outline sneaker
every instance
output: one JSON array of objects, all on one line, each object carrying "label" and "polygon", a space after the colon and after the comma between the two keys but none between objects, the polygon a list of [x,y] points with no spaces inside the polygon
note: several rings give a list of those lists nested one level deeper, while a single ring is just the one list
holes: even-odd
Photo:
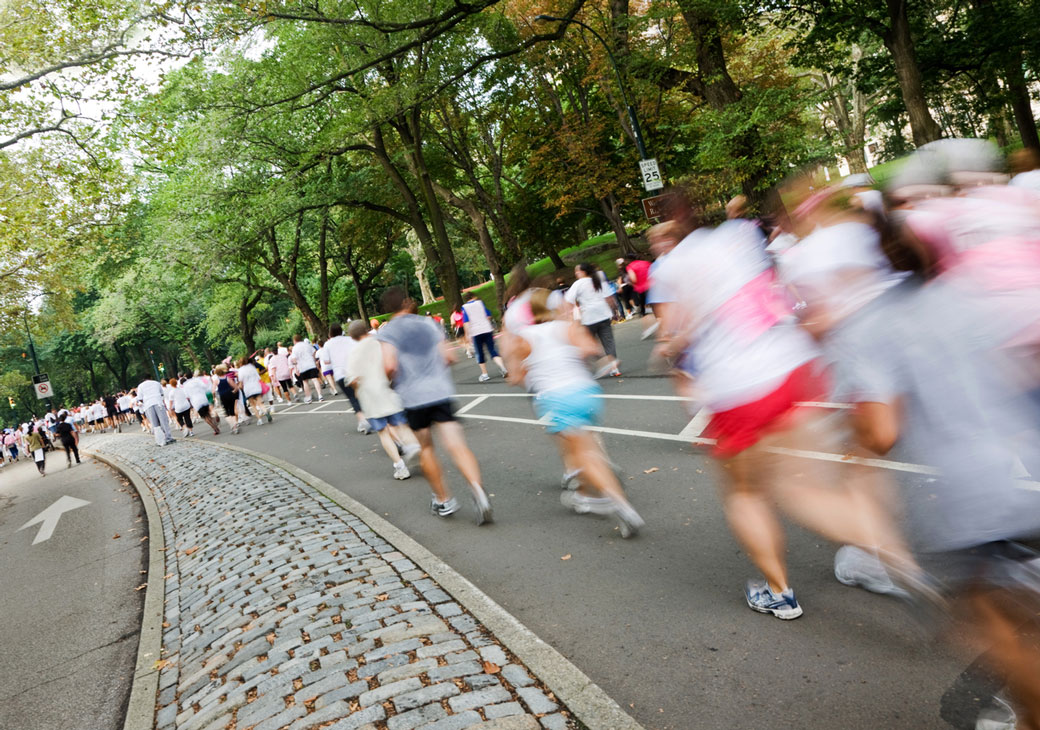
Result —
[{"label": "sneaker", "polygon": [[880,594],[889,594],[905,599],[909,599],[909,594],[894,584],[881,561],[877,556],[851,545],[844,545],[836,552],[834,562],[834,572],[837,580],[847,586],[861,587],[868,591]]},{"label": "sneaker", "polygon": [[443,503],[437,502],[435,496],[431,502],[431,512],[439,517],[447,517],[458,511],[459,507],[457,500],[453,497]]},{"label": "sneaker", "polygon": [[187,437],[195,437],[195,433],[193,431],[189,431],[187,435]]},{"label": "sneaker", "polygon": [[277,398],[277,403],[281,404],[284,403],[284,400],[280,397]]},{"label": "sneaker", "polygon": [[656,322],[643,330],[640,336],[641,340],[646,340],[654,336],[654,335],[658,330],[660,323]]},{"label": "sneaker", "polygon": [[560,501],[563,505],[578,514],[597,514],[601,515],[612,514],[615,512],[615,504],[610,498],[604,497],[589,497],[575,491],[565,491],[561,493]]},{"label": "sneaker", "polygon": [[363,420],[358,423],[357,429],[358,433],[365,434],[370,434],[371,430],[370,426],[367,420]]},{"label": "sneaker", "polygon": [[566,472],[563,475],[561,481],[561,489],[575,491],[580,485],[579,477],[582,471],[580,468],[572,471]]},{"label": "sneaker", "polygon": [[403,460],[394,464],[393,478],[399,480],[407,479],[412,475]]},{"label": "sneaker", "polygon": [[625,539],[635,536],[645,525],[644,521],[631,505],[626,502],[615,506],[614,516],[618,523],[621,537]]},{"label": "sneaker", "polygon": [[317,399],[319,403],[323,402],[324,401],[324,397],[323,396],[319,394]]},{"label": "sneaker", "polygon": [[475,511],[476,511],[475,522],[477,526],[493,522],[493,515],[492,508],[486,493],[482,487],[478,485],[473,485],[471,495]]},{"label": "sneaker", "polygon": [[593,378],[598,380],[604,377],[609,374],[615,369],[612,363],[610,363],[600,367],[593,375]]},{"label": "sneaker", "polygon": [[418,462],[421,451],[421,446],[418,444],[409,444],[402,447],[401,452],[404,463],[410,466],[414,466]]},{"label": "sneaker", "polygon": [[803,612],[795,597],[793,590],[789,588],[777,596],[764,581],[758,581],[748,580],[745,586],[745,595],[748,606],[753,610],[762,613],[769,613],[780,619],[788,620],[800,617]]},{"label": "sneaker", "polygon": [[258,427],[262,426],[264,422],[262,418],[258,418],[256,424],[257,428]]},{"label": "sneaker", "polygon": [[306,404],[308,404],[312,402],[312,398],[309,396],[308,396],[304,399],[303,403]]},{"label": "sneaker", "polygon": [[266,419],[269,424],[273,421],[273,417],[271,412],[269,409],[266,413]]},{"label": "sneaker", "polygon": [[609,374],[613,377],[621,377],[622,375],[621,371],[618,368],[614,367]]},{"label": "sneaker", "polygon": [[231,432],[233,434],[238,434],[239,432],[239,426],[240,425],[236,424],[232,427]]},{"label": "sneaker", "polygon": [[478,378],[478,382],[487,382],[490,380],[490,376],[488,374],[484,373],[485,374],[481,374]]},{"label": "sneaker", "polygon": [[504,369],[500,369],[501,374],[502,378],[507,378],[508,376],[508,371]]}]

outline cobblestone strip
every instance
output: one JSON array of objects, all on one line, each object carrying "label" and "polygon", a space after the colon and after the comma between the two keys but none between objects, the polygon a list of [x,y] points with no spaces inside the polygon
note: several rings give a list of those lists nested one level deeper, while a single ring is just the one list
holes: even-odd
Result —
[{"label": "cobblestone strip", "polygon": [[160,449],[141,437],[111,437],[94,442],[93,450],[122,460],[146,478],[158,504],[166,547],[164,632],[155,720],[155,730],[358,730],[464,730],[560,730],[580,727],[554,695],[431,578],[359,519],[290,474],[258,459],[202,442],[183,442]]}]

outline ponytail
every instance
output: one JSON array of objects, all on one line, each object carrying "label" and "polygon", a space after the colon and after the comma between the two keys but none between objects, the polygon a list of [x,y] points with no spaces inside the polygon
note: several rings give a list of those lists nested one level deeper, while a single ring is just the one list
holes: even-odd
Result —
[{"label": "ponytail", "polygon": [[588,262],[582,262],[578,268],[582,271],[591,279],[596,292],[600,292],[602,289],[602,283],[599,276],[597,274],[599,270],[595,264]]}]

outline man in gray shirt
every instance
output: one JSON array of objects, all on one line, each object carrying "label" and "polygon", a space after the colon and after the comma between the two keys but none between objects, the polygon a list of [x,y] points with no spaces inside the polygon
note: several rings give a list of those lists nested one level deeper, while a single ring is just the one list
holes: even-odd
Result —
[{"label": "man in gray shirt", "polygon": [[377,339],[384,343],[384,366],[395,390],[402,400],[409,423],[421,446],[420,465],[433,490],[431,509],[435,515],[446,517],[457,511],[459,506],[444,481],[442,468],[435,454],[432,431],[435,424],[442,444],[456,466],[469,483],[478,525],[493,521],[491,505],[482,486],[479,466],[465,439],[461,425],[455,419],[452,400],[456,390],[447,365],[451,360],[442,330],[426,318],[417,315],[417,305],[399,286],[386,291],[381,300],[383,310],[393,312],[393,317],[378,330]]}]

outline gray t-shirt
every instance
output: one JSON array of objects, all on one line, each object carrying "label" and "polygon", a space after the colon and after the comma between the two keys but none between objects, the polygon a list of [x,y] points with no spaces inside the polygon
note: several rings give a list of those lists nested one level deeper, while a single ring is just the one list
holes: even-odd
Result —
[{"label": "gray t-shirt", "polygon": [[834,365],[837,401],[900,403],[901,450],[907,459],[939,469],[937,479],[905,489],[910,537],[925,552],[957,550],[999,540],[1040,535],[1040,494],[1014,478],[1024,464],[1038,477],[1035,438],[1036,412],[1011,381],[1006,363],[995,347],[1000,338],[991,313],[940,283],[921,284],[911,280],[894,287],[841,323],[825,342],[825,353]]},{"label": "gray t-shirt", "polygon": [[406,409],[413,409],[452,399],[455,394],[455,386],[439,345],[445,338],[442,329],[428,318],[409,314],[396,317],[385,323],[377,332],[377,339],[396,348],[398,367],[393,382],[393,387],[400,397]]}]

